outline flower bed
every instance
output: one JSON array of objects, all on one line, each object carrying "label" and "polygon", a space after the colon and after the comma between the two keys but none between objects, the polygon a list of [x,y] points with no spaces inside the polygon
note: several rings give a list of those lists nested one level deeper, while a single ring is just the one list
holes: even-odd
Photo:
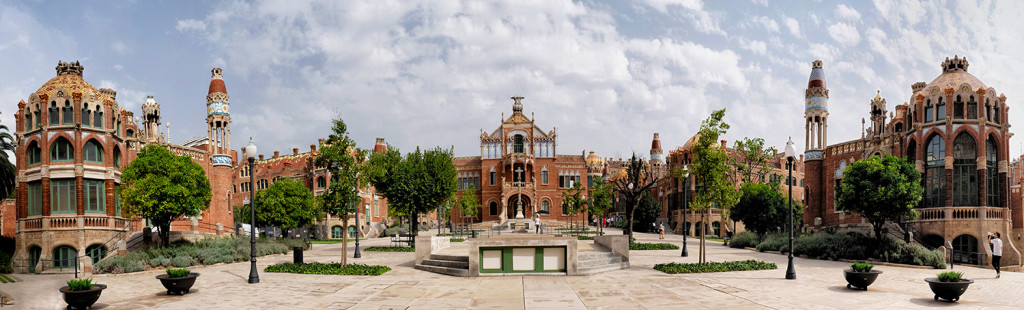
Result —
[{"label": "flower bed", "polygon": [[290,273],[303,274],[318,274],[341,275],[365,275],[378,276],[392,269],[386,266],[374,265],[350,264],[342,267],[340,263],[318,263],[317,262],[304,264],[286,263],[271,265],[264,269],[265,272]]},{"label": "flower bed", "polygon": [[644,243],[630,242],[630,250],[675,250],[680,248],[674,244],[664,243]]},{"label": "flower bed", "polygon": [[364,251],[385,252],[415,252],[415,248],[409,247],[389,247],[377,246],[368,247],[362,250]]},{"label": "flower bed", "polygon": [[750,260],[744,261],[710,262],[704,264],[694,263],[673,263],[655,264],[654,269],[670,274],[687,273],[698,273],[719,272],[738,271],[761,270],[768,270],[777,269],[776,264],[762,261]]}]

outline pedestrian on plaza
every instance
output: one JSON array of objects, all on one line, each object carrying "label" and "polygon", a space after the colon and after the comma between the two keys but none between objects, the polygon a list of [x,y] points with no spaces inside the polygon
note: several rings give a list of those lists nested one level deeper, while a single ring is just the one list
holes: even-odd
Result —
[{"label": "pedestrian on plaza", "polygon": [[664,228],[663,223],[659,223],[658,225],[659,239],[664,239]]},{"label": "pedestrian on plaza", "polygon": [[534,217],[536,229],[536,233],[540,233],[541,220],[539,215],[537,214],[536,213]]},{"label": "pedestrian on plaza", "polygon": [[992,264],[997,274],[996,278],[1000,278],[1000,266],[1002,251],[1003,244],[1000,238],[1000,233],[996,232],[994,236],[990,231],[988,234],[989,241],[992,247],[992,254],[993,252],[992,260]]}]

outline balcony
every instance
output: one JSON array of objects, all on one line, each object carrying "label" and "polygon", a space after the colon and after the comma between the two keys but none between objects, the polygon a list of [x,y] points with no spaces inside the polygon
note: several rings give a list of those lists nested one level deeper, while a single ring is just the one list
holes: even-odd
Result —
[{"label": "balcony", "polygon": [[938,207],[934,208],[926,208],[918,209],[919,214],[916,222],[932,222],[956,220],[970,220],[975,219],[988,220],[1003,220],[1005,215],[1005,209],[998,207]]},{"label": "balcony", "polygon": [[101,215],[66,215],[64,216],[48,216],[19,219],[20,231],[25,232],[68,230],[95,229],[121,231],[125,231],[137,226],[137,221],[117,217]]},{"label": "balcony", "polygon": [[504,182],[503,184],[503,188],[518,188],[520,187],[526,189],[535,189],[537,185],[533,182]]}]

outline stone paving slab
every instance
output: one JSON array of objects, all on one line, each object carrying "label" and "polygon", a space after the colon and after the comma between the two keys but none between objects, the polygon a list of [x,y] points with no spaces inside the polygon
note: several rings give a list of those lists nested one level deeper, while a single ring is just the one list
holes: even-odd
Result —
[{"label": "stone paving slab", "polygon": [[[630,268],[588,276],[517,276],[474,278],[451,277],[413,269],[414,253],[362,252],[363,257],[348,262],[388,265],[394,269],[379,277],[361,276],[302,275],[261,272],[266,265],[291,261],[291,254],[258,258],[261,284],[246,284],[249,262],[197,267],[192,269],[202,274],[188,295],[170,297],[154,277],[164,271],[157,270],[121,275],[94,275],[95,282],[109,285],[94,309],[475,309],[891,309],[918,309],[954,307],[960,309],[1022,309],[1024,304],[1024,274],[1004,271],[1001,279],[994,279],[994,270],[956,265],[955,269],[975,280],[958,303],[935,302],[923,278],[933,276],[942,270],[876,266],[885,273],[866,291],[846,290],[842,270],[850,263],[800,258],[794,259],[798,280],[784,280],[786,256],[727,247],[709,241],[707,258],[712,261],[757,259],[777,263],[778,270],[670,275],[652,269],[654,264],[669,262],[697,262],[698,242],[691,238],[688,243],[690,257],[681,258],[679,250],[651,251],[631,251]],[[1,309],[63,309],[65,305],[57,289],[74,275],[37,275],[19,274],[17,283],[0,284],[0,290],[15,298],[15,304]],[[306,261],[337,262],[341,251],[341,244],[318,245],[304,254]],[[652,234],[637,234],[638,241],[681,243],[681,236],[667,235],[665,241]],[[388,246],[389,240],[385,238],[362,241],[361,246]]]}]

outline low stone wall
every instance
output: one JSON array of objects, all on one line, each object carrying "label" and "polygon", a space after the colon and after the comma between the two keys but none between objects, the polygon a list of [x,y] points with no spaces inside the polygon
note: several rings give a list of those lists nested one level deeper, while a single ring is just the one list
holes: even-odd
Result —
[{"label": "low stone wall", "polygon": [[603,236],[594,236],[594,242],[611,250],[612,253],[621,257],[623,262],[629,262],[629,235],[605,235]]},{"label": "low stone wall", "polygon": [[416,251],[415,264],[421,264],[423,260],[429,258],[431,254],[436,253],[446,248],[450,247],[450,237],[426,236],[417,236],[415,239]]}]

